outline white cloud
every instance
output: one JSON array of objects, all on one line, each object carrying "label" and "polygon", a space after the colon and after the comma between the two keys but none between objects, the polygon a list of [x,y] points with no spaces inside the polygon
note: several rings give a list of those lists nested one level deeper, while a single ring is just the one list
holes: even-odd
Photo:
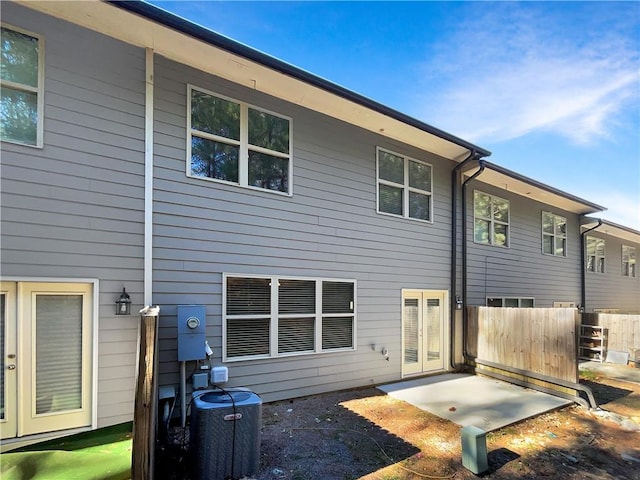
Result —
[{"label": "white cloud", "polygon": [[609,191],[597,192],[590,191],[588,198],[598,204],[609,207],[607,211],[595,214],[592,216],[600,217],[618,224],[630,227],[640,231],[640,193],[634,194],[626,194],[622,192]]},{"label": "white cloud", "polygon": [[[556,18],[547,11],[543,14],[530,4],[492,4],[487,9],[482,2],[472,7],[479,10],[473,25],[463,22],[456,29],[446,43],[438,46],[436,55],[425,65],[425,82],[445,81],[435,89],[431,89],[420,116],[462,137],[474,141],[493,142],[509,140],[534,132],[552,132],[566,137],[579,144],[588,144],[595,138],[607,137],[618,115],[631,104],[638,110],[640,79],[638,43],[625,27],[616,32],[611,23],[629,22],[625,17],[588,18],[591,24],[582,24],[583,17],[572,18],[564,11],[562,16],[555,10]],[[590,4],[586,7],[574,4],[574,8],[593,8]]]}]

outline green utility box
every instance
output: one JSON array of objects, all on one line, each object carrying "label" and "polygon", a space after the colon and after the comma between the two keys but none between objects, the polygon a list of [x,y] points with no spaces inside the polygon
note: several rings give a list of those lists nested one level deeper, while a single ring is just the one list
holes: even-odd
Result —
[{"label": "green utility box", "polygon": [[461,429],[462,451],[462,462],[463,466],[475,474],[480,474],[488,470],[488,463],[486,441],[486,432],[478,427],[472,426],[466,426]]}]

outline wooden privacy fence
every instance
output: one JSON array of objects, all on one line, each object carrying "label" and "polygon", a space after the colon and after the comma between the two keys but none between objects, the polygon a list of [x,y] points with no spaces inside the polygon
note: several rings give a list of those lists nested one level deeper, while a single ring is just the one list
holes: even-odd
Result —
[{"label": "wooden privacy fence", "polygon": [[576,308],[514,308],[468,307],[468,314],[466,352],[469,357],[574,383],[578,383],[578,359],[577,336],[580,320]]},{"label": "wooden privacy fence", "polygon": [[583,315],[582,321],[584,324],[601,326],[606,329],[606,349],[629,353],[630,360],[636,362],[636,366],[640,367],[640,314],[621,314],[589,313]]}]

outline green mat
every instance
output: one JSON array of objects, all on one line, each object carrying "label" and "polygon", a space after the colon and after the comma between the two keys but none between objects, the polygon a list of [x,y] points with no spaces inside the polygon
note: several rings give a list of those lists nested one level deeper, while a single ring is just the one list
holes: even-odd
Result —
[{"label": "green mat", "polygon": [[131,458],[131,422],[106,428],[28,446],[0,455],[0,477],[5,480],[125,480],[130,478]]}]

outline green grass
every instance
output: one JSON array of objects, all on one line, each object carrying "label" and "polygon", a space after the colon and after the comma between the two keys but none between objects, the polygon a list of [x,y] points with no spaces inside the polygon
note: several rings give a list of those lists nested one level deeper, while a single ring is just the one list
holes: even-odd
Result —
[{"label": "green grass", "polygon": [[580,370],[579,375],[580,379],[583,379],[589,381],[595,381],[599,379],[600,378],[600,374],[599,373],[592,370],[586,369],[582,370]]},{"label": "green grass", "polygon": [[122,424],[28,446],[5,453],[0,456],[0,477],[4,480],[125,480],[130,478],[131,458],[131,423]]}]

